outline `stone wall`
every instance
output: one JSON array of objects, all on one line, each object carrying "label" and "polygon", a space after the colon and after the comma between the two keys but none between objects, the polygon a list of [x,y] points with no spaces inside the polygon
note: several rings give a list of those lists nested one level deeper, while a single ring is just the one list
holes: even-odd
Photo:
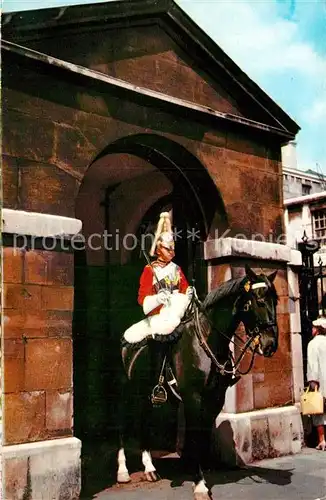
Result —
[{"label": "stone wall", "polygon": [[4,479],[4,499],[9,500],[42,499],[53,498],[61,500],[66,499],[78,499],[81,490],[80,457],[80,441],[75,438],[63,438],[52,440],[42,441],[17,445],[6,446],[2,449],[4,469],[3,473]]},{"label": "stone wall", "polygon": [[[57,103],[50,100],[48,96],[36,97],[21,90],[9,89],[4,81],[3,98],[5,108],[3,141],[4,157],[3,173],[5,186],[4,201],[7,207],[71,216],[75,216],[75,204],[80,184],[90,164],[103,149],[119,138],[140,133],[162,135],[183,146],[200,160],[213,179],[226,207],[230,237],[240,233],[249,236],[256,233],[267,239],[272,237],[274,242],[282,233],[281,164],[279,160],[279,144],[259,134],[239,132],[236,138],[232,130],[213,129],[200,123],[190,126],[191,122],[180,117],[149,107],[118,99],[107,94],[104,101],[101,94],[90,96],[85,89],[62,85],[62,99]],[[41,146],[32,147],[26,130],[36,131],[42,123]],[[57,86],[58,82],[34,74],[33,78],[41,89]],[[97,105],[98,101],[102,102],[103,108]],[[85,106],[85,98],[90,99]]]},{"label": "stone wall", "polygon": [[[74,290],[74,275],[73,254],[70,250],[69,238],[80,230],[81,224],[76,220],[41,214],[3,209],[3,238],[4,246],[2,250],[4,290],[4,371],[3,394],[4,425],[2,454],[5,498],[44,498],[49,495],[53,498],[77,498],[80,490],[80,441],[73,437],[73,396],[72,317]],[[57,240],[62,235],[61,246]]]},{"label": "stone wall", "polygon": [[[92,41],[90,45],[90,34],[81,32],[72,34],[64,34],[59,37],[47,37],[45,53],[115,77],[137,85],[200,104],[205,105],[218,110],[243,116],[240,103],[235,100],[223,86],[209,77],[208,73],[193,61],[167,33],[156,24],[152,24],[135,27],[128,25],[107,31],[92,29]],[[35,39],[27,41],[26,45],[37,50],[44,51],[44,41]],[[74,49],[78,46],[79,50]]]},{"label": "stone wall", "polygon": [[4,420],[4,445],[42,440],[55,437],[72,435],[72,338],[73,280],[73,254],[32,249],[28,251],[7,246],[3,251],[4,261],[4,313],[5,317],[4,340],[4,382],[3,386],[5,411]]}]

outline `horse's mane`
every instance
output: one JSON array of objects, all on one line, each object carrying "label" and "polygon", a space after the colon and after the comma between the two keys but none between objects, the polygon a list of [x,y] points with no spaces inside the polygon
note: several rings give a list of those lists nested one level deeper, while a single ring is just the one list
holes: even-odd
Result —
[{"label": "horse's mane", "polygon": [[223,283],[217,288],[208,293],[206,297],[203,302],[204,309],[211,307],[219,301],[223,299],[228,296],[230,298],[231,295],[237,294],[242,287],[244,277],[235,279],[231,279]]},{"label": "horse's mane", "polygon": [[[242,276],[242,277],[235,279],[231,279],[223,283],[217,288],[208,293],[206,297],[203,302],[204,309],[210,308],[218,302],[226,297],[231,298],[231,296],[236,294],[243,289],[243,285],[246,278]],[[278,295],[275,288],[274,284],[269,282],[266,276],[262,275],[258,275],[257,278],[259,278],[268,285],[274,301],[277,302],[278,300]]]}]

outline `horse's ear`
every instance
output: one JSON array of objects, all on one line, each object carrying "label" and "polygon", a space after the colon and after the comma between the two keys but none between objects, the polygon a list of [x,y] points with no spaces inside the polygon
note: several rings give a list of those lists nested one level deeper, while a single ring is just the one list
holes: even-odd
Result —
[{"label": "horse's ear", "polygon": [[270,282],[273,283],[276,276],[278,272],[278,270],[275,271],[268,276],[267,277]]},{"label": "horse's ear", "polygon": [[245,266],[246,275],[249,280],[254,281],[258,279],[257,275],[254,272],[247,263]]}]

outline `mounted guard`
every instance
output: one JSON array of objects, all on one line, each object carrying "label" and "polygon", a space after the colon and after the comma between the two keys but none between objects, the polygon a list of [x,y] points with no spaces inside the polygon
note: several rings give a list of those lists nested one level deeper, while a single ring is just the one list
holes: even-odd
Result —
[{"label": "mounted guard", "polygon": [[150,252],[151,256],[157,255],[156,260],[146,265],[141,275],[138,296],[138,302],[142,307],[146,318],[130,327],[124,332],[123,340],[131,344],[138,344],[148,337],[155,338],[170,335],[179,325],[194,294],[194,288],[189,285],[181,268],[171,260],[175,257],[175,245],[169,212],[162,212],[160,217]]},{"label": "mounted guard", "polygon": [[[167,346],[155,341],[148,341],[145,337],[142,321],[127,331],[127,336],[132,342],[144,338],[144,344],[140,347],[127,343],[122,349],[122,358],[125,370],[121,386],[121,398],[118,410],[120,424],[117,481],[123,483],[130,481],[124,448],[124,438],[130,426],[125,418],[129,392],[136,387],[141,414],[138,435],[146,480],[155,482],[159,478],[151,458],[152,438],[151,426],[153,422],[152,408],[166,402],[168,387],[183,404],[185,419],[185,439],[180,453],[194,481],[194,499],[209,500],[211,496],[202,468],[210,465],[211,433],[217,416],[223,408],[227,388],[237,382],[240,377],[251,370],[256,354],[269,358],[276,352],[278,345],[277,307],[278,297],[274,283],[277,271],[268,275],[256,273],[247,265],[245,275],[227,281],[209,292],[198,309],[194,301],[194,314],[182,321],[176,331],[177,342],[166,342]],[[187,297],[188,284],[178,267],[171,266],[174,251],[171,238],[167,239],[161,234],[153,246],[158,258],[154,264],[145,267],[140,286],[139,301],[148,315],[148,319],[161,316],[167,305],[159,300],[159,292],[162,287],[172,303],[174,294]],[[135,361],[142,351],[147,362],[140,364],[140,371],[134,370]],[[241,369],[240,364],[246,353],[251,357],[247,370]],[[153,389],[153,367],[160,369],[157,385]],[[244,326],[246,338],[239,337],[235,332],[241,322]],[[237,348],[238,355],[236,360],[230,348],[231,341]],[[166,219],[162,213],[161,229],[166,228]],[[170,254],[167,260],[161,257],[165,250]],[[167,271],[170,267],[173,276],[179,277],[174,281]],[[165,272],[156,279],[156,270]],[[173,380],[165,367],[171,367]],[[180,308],[176,314],[180,318],[183,312]],[[154,355],[157,351],[161,354],[160,359]],[[164,250],[168,241],[171,245]],[[148,362],[150,357],[156,363]]]}]

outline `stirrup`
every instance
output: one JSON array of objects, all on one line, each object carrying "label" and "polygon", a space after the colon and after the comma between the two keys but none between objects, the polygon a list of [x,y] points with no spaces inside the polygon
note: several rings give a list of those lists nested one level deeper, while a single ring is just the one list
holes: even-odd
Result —
[{"label": "stirrup", "polygon": [[167,402],[167,393],[163,385],[158,384],[153,388],[151,396],[151,401],[153,405],[153,406],[158,407]]},{"label": "stirrup", "polygon": [[164,387],[164,371],[165,369],[167,356],[165,354],[163,361],[158,381],[158,383],[153,389],[151,395],[151,401],[154,407],[155,406],[159,406],[167,402],[167,393],[165,388]]}]

